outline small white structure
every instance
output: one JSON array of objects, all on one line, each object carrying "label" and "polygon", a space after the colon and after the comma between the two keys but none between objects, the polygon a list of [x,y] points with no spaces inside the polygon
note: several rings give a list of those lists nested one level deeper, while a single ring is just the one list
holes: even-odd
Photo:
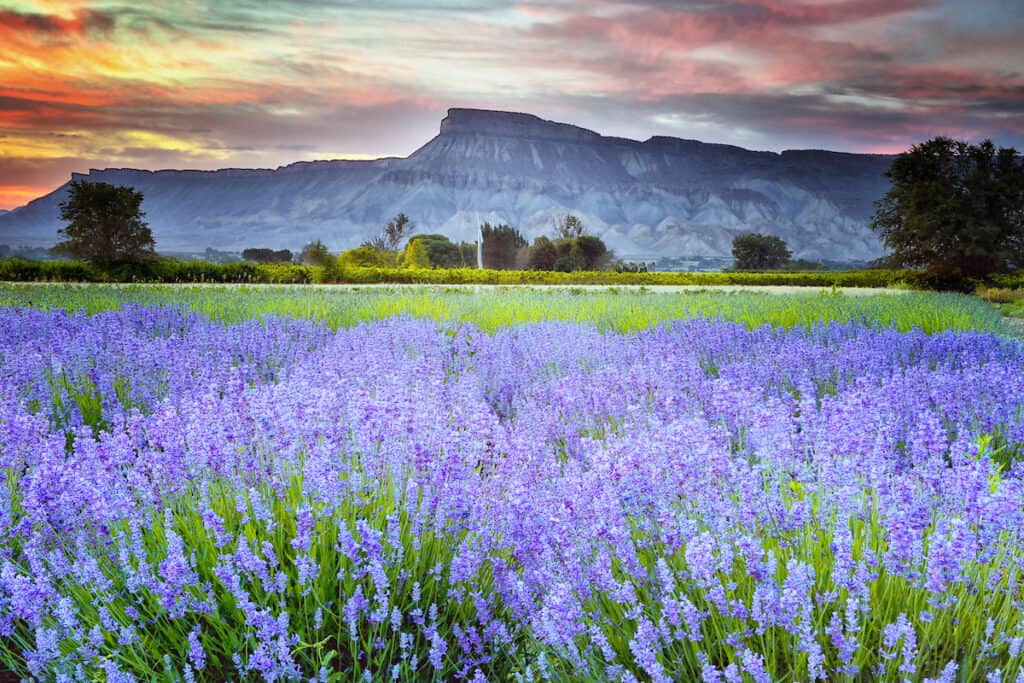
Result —
[{"label": "small white structure", "polygon": [[482,225],[478,227],[477,252],[477,269],[483,269],[483,255],[482,244],[483,242]]}]

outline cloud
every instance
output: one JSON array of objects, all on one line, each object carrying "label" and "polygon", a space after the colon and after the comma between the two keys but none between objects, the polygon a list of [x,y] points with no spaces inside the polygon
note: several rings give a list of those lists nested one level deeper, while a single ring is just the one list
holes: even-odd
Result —
[{"label": "cloud", "polygon": [[21,12],[10,9],[0,8],[0,33],[27,36],[61,37],[79,35],[99,35],[111,33],[116,24],[115,15],[107,11],[88,9],[78,9],[69,17],[53,14]]},{"label": "cloud", "polygon": [[[112,4],[89,0],[49,0],[0,10],[0,189],[0,207],[28,187],[57,186],[74,170],[113,165],[144,167],[276,166],[305,157],[407,155],[434,134],[447,106],[470,106],[527,111],[622,136],[679,135],[766,149],[825,147],[851,151],[898,150],[938,132],[1020,146],[1024,138],[1024,54],[1019,42],[1024,19],[1002,0],[564,0],[535,4],[501,0],[394,1],[298,0],[275,2]],[[2,171],[39,167],[31,182]]]}]

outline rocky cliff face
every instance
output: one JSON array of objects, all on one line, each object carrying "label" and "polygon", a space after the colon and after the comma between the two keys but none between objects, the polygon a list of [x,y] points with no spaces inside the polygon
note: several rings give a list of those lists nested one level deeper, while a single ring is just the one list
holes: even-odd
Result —
[{"label": "rocky cliff face", "polygon": [[[302,162],[273,170],[168,171],[96,170],[73,177],[129,185],[145,193],[144,207],[160,251],[240,250],[252,246],[296,249],[309,240],[320,239],[336,250],[353,246],[375,233],[399,210],[409,214],[420,231],[442,232],[456,239],[472,240],[481,221],[515,224],[528,237],[549,233],[557,217],[571,211],[622,256],[647,259],[728,257],[734,235],[755,230],[784,237],[798,257],[844,261],[871,259],[882,252],[868,225],[874,202],[888,189],[884,174],[891,157],[817,151],[755,152],[736,147],[659,136],[640,141],[606,137],[579,127],[547,121],[525,114],[452,108],[442,122],[439,135],[408,157],[363,161]],[[56,242],[58,208],[67,186],[0,217],[0,243],[44,247]]]}]

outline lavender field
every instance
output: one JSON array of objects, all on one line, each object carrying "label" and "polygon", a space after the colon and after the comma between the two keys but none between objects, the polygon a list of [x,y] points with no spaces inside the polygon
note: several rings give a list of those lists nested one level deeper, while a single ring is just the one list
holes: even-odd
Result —
[{"label": "lavender field", "polygon": [[2,287],[0,293],[0,665],[29,680],[64,681],[869,681],[1021,681],[1024,637],[1024,348],[987,305],[969,297],[914,294],[869,297],[527,293],[517,298],[435,292],[333,294],[286,291]]}]

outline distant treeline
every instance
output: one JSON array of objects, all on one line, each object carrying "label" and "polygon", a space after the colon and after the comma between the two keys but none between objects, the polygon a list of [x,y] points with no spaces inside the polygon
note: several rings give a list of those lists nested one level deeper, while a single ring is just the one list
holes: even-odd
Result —
[{"label": "distant treeline", "polygon": [[[780,271],[762,272],[653,272],[502,270],[463,268],[364,267],[335,264],[316,266],[291,263],[233,263],[227,264],[161,259],[106,267],[75,261],[39,262],[13,258],[0,261],[0,280],[20,282],[211,283],[264,284],[370,284],[385,283],[440,284],[629,285],[746,285],[852,287],[903,287],[929,290],[937,285],[924,271],[891,269],[799,272]],[[1024,287],[1024,275],[999,275],[991,278],[988,283],[1000,287]]]}]

